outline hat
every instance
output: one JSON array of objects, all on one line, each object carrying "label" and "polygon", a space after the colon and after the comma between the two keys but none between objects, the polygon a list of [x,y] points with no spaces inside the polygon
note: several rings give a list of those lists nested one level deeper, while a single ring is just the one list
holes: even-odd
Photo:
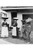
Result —
[{"label": "hat", "polygon": [[2,19],[8,19],[8,17],[2,17]]},{"label": "hat", "polygon": [[12,19],[17,20],[19,19],[15,17],[15,18]]},{"label": "hat", "polygon": [[2,10],[0,7],[0,12],[6,14],[7,14],[7,12]]},{"label": "hat", "polygon": [[26,20],[21,20],[23,22]]}]

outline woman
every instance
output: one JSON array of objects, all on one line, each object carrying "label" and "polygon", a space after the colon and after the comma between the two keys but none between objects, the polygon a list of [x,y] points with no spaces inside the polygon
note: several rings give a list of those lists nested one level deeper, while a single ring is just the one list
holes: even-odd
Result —
[{"label": "woman", "polygon": [[7,18],[2,18],[4,19],[4,23],[3,21],[2,26],[1,37],[8,37],[8,26],[9,26],[6,21],[6,19],[9,19]]},{"label": "woman", "polygon": [[17,37],[17,22],[14,18],[13,26],[12,33],[12,37]]}]

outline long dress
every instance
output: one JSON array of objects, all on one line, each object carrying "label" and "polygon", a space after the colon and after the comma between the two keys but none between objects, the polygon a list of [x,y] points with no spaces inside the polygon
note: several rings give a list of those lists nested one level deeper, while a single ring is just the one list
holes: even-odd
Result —
[{"label": "long dress", "polygon": [[17,24],[16,22],[13,26],[12,33],[12,37],[17,37],[17,26],[16,28]]},{"label": "long dress", "polygon": [[13,27],[12,34],[12,36],[17,36],[16,27]]},{"label": "long dress", "polygon": [[6,26],[6,22],[5,24],[3,23],[5,25],[2,26],[1,37],[8,37],[8,27]]}]

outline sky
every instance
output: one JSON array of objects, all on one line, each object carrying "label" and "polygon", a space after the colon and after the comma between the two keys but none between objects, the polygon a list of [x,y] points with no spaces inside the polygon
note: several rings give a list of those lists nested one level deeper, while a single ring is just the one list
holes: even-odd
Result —
[{"label": "sky", "polygon": [[0,0],[0,6],[33,6],[33,0]]}]

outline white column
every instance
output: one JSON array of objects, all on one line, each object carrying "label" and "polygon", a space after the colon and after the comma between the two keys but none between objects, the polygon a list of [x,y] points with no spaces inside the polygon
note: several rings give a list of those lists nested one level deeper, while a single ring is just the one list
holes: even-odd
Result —
[{"label": "white column", "polygon": [[22,20],[22,13],[17,13],[17,18],[20,20]]},{"label": "white column", "polygon": [[21,20],[23,19],[22,16],[23,18],[22,13],[17,13],[17,18],[20,20],[17,21],[19,26],[21,26],[22,21]]},{"label": "white column", "polygon": [[20,19],[16,22],[18,23],[18,27],[19,27],[21,32],[20,37],[24,36],[22,34],[22,28],[23,30],[22,25],[22,21],[21,20],[23,19],[22,16],[23,18],[22,13],[17,13],[17,18]]}]

